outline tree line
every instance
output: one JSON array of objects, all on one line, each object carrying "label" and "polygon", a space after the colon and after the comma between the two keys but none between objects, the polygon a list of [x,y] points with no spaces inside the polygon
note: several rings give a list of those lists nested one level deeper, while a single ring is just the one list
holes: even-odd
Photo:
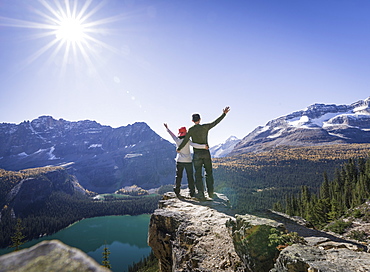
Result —
[{"label": "tree line", "polygon": [[346,214],[348,210],[357,207],[365,202],[370,196],[370,158],[358,158],[356,159],[350,159],[341,167],[336,169],[333,179],[329,179],[326,173],[323,174],[323,180],[318,192],[314,192],[307,186],[301,186],[301,191],[297,194],[292,194],[286,195],[284,202],[278,201],[273,206],[273,210],[281,211],[290,215],[301,216],[310,222],[316,227],[321,228],[330,222],[335,220]]}]

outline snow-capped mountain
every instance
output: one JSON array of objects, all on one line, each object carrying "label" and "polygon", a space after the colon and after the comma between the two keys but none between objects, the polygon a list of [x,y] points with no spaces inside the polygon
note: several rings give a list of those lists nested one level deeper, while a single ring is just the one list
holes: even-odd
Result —
[{"label": "snow-capped mountain", "polygon": [[17,171],[21,169],[51,165],[61,165],[66,167],[70,174],[75,175],[84,188],[97,192],[113,192],[123,187],[135,184],[148,189],[173,182],[173,170],[175,166],[174,159],[175,147],[155,133],[146,123],[138,122],[131,125],[114,128],[102,125],[94,121],[87,120],[75,122],[66,121],[62,119],[56,120],[49,116],[42,116],[34,120],[18,124],[0,123],[0,168]]},{"label": "snow-capped mountain", "polygon": [[293,113],[270,121],[264,126],[258,127],[240,141],[229,155],[268,150],[280,146],[288,145],[293,146],[305,146],[320,145],[340,143],[370,143],[370,97],[366,99],[358,101],[349,105],[338,105],[314,104],[305,109]]},{"label": "snow-capped mountain", "polygon": [[227,156],[234,148],[236,144],[238,144],[241,140],[234,136],[230,136],[226,141],[217,145],[212,147],[209,149],[212,157],[216,158],[223,157]]}]

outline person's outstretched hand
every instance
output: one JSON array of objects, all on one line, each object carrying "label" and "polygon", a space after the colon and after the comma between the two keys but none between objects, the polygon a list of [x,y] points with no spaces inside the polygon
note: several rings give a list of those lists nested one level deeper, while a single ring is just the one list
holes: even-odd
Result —
[{"label": "person's outstretched hand", "polygon": [[168,127],[167,123],[164,123],[165,128],[168,129]]},{"label": "person's outstretched hand", "polygon": [[223,113],[227,114],[230,110],[230,108],[228,105],[227,107],[223,109]]}]

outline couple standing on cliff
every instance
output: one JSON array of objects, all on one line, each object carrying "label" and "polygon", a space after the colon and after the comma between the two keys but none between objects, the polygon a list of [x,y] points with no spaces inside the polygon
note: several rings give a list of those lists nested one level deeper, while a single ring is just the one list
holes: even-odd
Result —
[{"label": "couple standing on cliff", "polygon": [[[204,187],[203,183],[202,168],[204,167],[206,175],[206,183],[208,195],[210,198],[214,198],[214,182],[212,170],[212,163],[208,143],[208,131],[219,123],[226,115],[229,112],[230,108],[226,107],[220,117],[215,120],[214,122],[200,125],[201,118],[199,114],[193,114],[192,117],[194,124],[187,132],[185,127],[181,127],[177,138],[169,129],[166,123],[164,125],[176,143],[177,147],[176,168],[176,174],[174,191],[177,197],[181,197],[180,192],[181,182],[184,168],[186,170],[189,188],[191,197],[195,197],[201,200],[205,200]],[[194,154],[192,159],[190,151],[190,145],[193,146]],[[195,169],[195,183],[194,185],[193,169],[193,165]],[[199,193],[195,194],[195,186],[198,192]]]}]

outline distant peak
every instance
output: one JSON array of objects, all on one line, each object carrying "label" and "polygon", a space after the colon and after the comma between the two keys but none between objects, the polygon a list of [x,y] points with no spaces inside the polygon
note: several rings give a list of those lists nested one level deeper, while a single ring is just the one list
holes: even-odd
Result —
[{"label": "distant peak", "polygon": [[236,140],[240,140],[235,136],[230,136],[225,142],[235,141]]},{"label": "distant peak", "polygon": [[36,119],[53,119],[56,120],[51,116],[47,115],[43,115],[41,116],[40,116]]}]

